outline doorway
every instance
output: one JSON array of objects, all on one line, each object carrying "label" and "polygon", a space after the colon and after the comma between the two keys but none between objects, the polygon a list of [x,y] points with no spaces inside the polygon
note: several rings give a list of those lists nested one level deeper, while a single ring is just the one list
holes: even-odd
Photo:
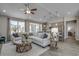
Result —
[{"label": "doorway", "polygon": [[76,33],[75,35],[76,31],[76,20],[72,20],[74,21],[68,21],[67,24],[67,35],[70,40],[71,38],[75,40],[75,37]]}]

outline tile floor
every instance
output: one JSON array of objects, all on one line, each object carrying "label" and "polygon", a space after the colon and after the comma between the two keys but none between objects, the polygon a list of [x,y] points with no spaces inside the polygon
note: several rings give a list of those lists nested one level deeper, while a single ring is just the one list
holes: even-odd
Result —
[{"label": "tile floor", "polygon": [[58,49],[50,49],[39,56],[79,56],[79,41],[76,41],[72,39],[68,39],[63,42],[59,42],[58,45]]}]

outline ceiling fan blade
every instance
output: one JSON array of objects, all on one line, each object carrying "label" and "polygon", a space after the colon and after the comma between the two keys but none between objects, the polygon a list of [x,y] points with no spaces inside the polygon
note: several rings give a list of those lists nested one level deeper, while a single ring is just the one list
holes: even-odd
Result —
[{"label": "ceiling fan blade", "polygon": [[33,8],[35,9],[31,9],[31,11],[37,11],[37,8]]},{"label": "ceiling fan blade", "polygon": [[36,14],[33,12],[31,12],[31,14]]}]

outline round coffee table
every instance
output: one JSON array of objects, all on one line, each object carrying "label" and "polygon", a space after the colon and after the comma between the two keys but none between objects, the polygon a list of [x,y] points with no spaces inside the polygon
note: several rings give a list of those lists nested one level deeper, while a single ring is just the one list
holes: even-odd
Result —
[{"label": "round coffee table", "polygon": [[26,52],[32,49],[32,47],[31,42],[27,41],[25,42],[23,42],[19,44],[16,44],[16,52],[20,53],[25,52]]}]

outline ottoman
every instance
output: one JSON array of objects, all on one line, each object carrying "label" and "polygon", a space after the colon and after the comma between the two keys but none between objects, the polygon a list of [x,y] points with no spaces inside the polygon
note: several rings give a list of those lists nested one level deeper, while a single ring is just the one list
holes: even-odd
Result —
[{"label": "ottoman", "polygon": [[16,52],[20,53],[25,52],[26,52],[32,49],[32,47],[31,42],[24,42],[20,44],[16,44]]}]

